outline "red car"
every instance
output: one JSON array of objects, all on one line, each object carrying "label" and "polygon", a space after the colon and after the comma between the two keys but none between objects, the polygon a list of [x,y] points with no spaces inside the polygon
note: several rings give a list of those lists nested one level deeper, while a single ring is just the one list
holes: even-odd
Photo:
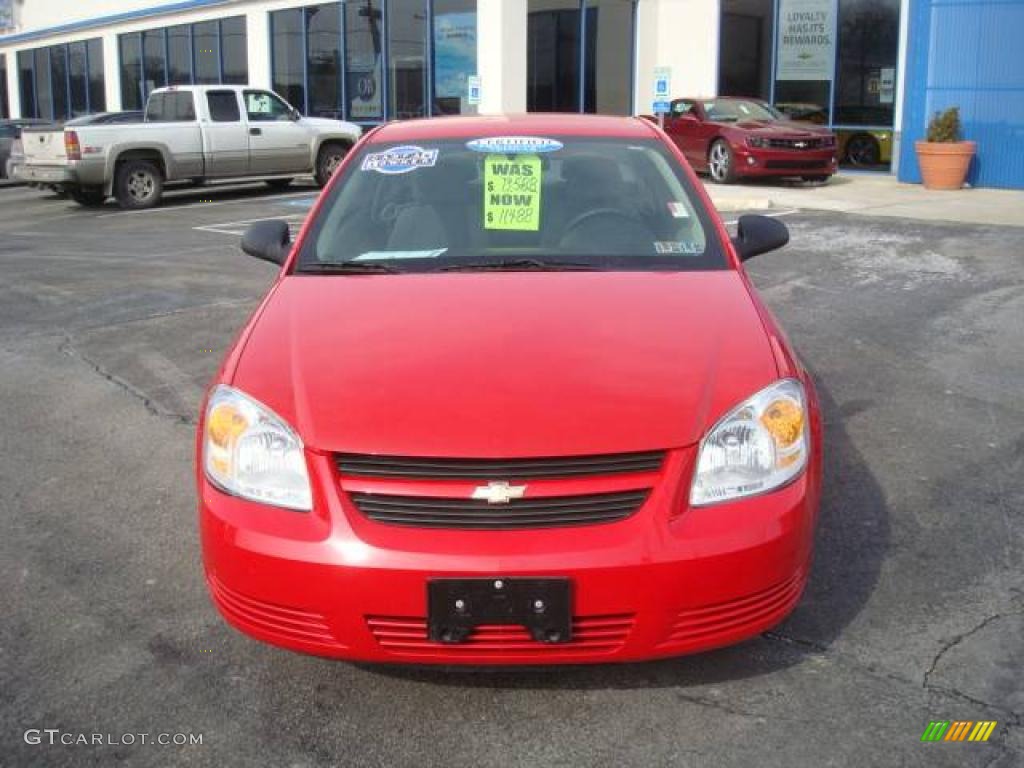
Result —
[{"label": "red car", "polygon": [[681,150],[695,170],[708,173],[715,182],[731,183],[742,177],[800,177],[808,181],[824,182],[837,171],[836,138],[828,128],[790,120],[764,102],[754,99],[722,97],[714,99],[678,99],[673,101],[664,122],[664,129]]},{"label": "red car", "polygon": [[457,117],[387,124],[367,134],[348,155],[293,244],[284,221],[258,222],[243,237],[244,251],[281,265],[279,276],[225,359],[203,406],[197,437],[199,517],[206,577],[213,601],[230,624],[263,641],[317,655],[377,662],[512,664],[603,662],[672,656],[737,642],[777,624],[796,605],[807,579],[821,485],[821,425],[814,385],[745,275],[741,260],[785,244],[789,233],[777,219],[743,216],[732,240],[680,153],[654,125],[636,118],[533,115],[522,117]]}]

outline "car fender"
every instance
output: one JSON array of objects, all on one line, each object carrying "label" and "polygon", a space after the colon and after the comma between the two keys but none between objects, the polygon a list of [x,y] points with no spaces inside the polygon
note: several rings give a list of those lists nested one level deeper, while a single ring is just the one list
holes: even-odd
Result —
[{"label": "car fender", "polygon": [[115,170],[118,163],[126,154],[138,152],[153,153],[158,155],[163,166],[166,179],[178,178],[177,170],[179,165],[167,145],[161,142],[155,142],[151,141],[127,142],[119,143],[110,147],[106,158],[104,176],[104,190],[108,196],[112,194],[115,178]]}]

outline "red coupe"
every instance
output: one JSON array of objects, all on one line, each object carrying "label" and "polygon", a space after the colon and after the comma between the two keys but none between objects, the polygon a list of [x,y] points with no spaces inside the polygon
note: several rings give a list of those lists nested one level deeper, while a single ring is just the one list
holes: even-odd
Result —
[{"label": "red coupe", "polygon": [[521,664],[625,661],[677,655],[737,642],[774,626],[795,607],[808,577],[821,483],[821,421],[813,383],[748,279],[741,261],[785,244],[789,234],[779,220],[744,215],[732,240],[679,151],[648,121],[618,117],[533,115],[524,117],[458,117],[387,124],[368,133],[347,157],[292,244],[286,221],[258,221],[243,238],[243,251],[280,265],[279,276],[227,355],[203,405],[197,437],[198,506],[206,578],[212,600],[229,623],[262,641],[313,654],[374,662]]},{"label": "red coupe", "polygon": [[790,120],[761,100],[730,97],[713,99],[678,99],[673,101],[664,122],[664,129],[681,150],[695,170],[708,173],[715,182],[731,183],[742,177],[801,177],[805,180],[823,182],[837,171],[836,137],[828,128]]}]

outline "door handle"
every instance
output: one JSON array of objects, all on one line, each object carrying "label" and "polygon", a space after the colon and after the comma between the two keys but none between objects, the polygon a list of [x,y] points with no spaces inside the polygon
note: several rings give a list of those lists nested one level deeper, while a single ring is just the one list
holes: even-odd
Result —
[{"label": "door handle", "polygon": [[253,136],[258,136],[262,135],[262,130],[259,128],[254,127],[249,129],[249,134]]}]

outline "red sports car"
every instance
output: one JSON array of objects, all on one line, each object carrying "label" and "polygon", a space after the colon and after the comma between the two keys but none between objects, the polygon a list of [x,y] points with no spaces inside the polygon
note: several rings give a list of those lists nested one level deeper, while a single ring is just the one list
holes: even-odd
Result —
[{"label": "red sports car", "polygon": [[743,216],[732,240],[678,150],[648,121],[619,117],[534,115],[523,117],[459,117],[388,124],[368,133],[348,155],[293,244],[285,221],[258,222],[243,237],[244,251],[281,265],[279,276],[225,359],[203,406],[197,437],[199,515],[207,585],[226,621],[260,640],[311,654],[378,662],[520,664],[622,661],[677,655],[741,641],[778,623],[797,603],[808,575],[821,483],[821,423],[813,384],[743,271],[742,260],[786,243],[786,227],[774,218]]},{"label": "red sports car", "polygon": [[803,122],[791,121],[766,103],[755,99],[722,97],[714,99],[678,99],[673,101],[664,122],[664,129],[681,150],[695,170],[708,173],[715,182],[731,183],[742,177],[800,177],[808,181],[825,181],[837,171],[836,138],[827,128]]}]

